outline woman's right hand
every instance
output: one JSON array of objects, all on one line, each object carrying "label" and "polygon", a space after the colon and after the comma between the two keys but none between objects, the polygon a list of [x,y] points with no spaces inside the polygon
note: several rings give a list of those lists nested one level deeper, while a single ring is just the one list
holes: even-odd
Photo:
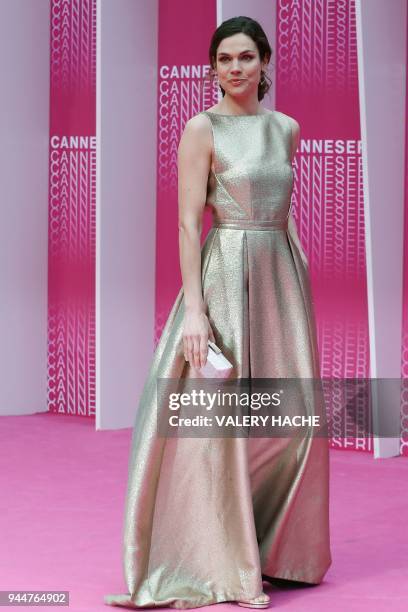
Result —
[{"label": "woman's right hand", "polygon": [[203,311],[194,309],[187,309],[185,311],[183,330],[183,338],[184,356],[191,366],[198,369],[204,366],[206,362],[208,351],[208,339],[214,342],[216,341],[207,316]]}]

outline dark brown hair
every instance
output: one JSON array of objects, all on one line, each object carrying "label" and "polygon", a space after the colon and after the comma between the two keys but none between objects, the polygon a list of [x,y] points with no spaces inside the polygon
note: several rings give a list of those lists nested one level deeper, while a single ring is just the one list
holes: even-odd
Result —
[{"label": "dark brown hair", "polygon": [[[266,35],[260,24],[255,20],[249,17],[243,16],[238,16],[229,19],[220,24],[212,36],[209,49],[209,59],[212,70],[215,70],[216,64],[216,55],[219,44],[223,39],[238,33],[243,33],[249,36],[255,43],[257,47],[261,61],[267,58],[269,62],[273,53]],[[267,74],[262,69],[261,73],[264,77],[260,82],[258,86],[258,101],[262,100],[267,92],[270,88],[272,83]],[[220,86],[223,97],[225,94],[225,90]],[[211,81],[214,77],[210,77]]]}]

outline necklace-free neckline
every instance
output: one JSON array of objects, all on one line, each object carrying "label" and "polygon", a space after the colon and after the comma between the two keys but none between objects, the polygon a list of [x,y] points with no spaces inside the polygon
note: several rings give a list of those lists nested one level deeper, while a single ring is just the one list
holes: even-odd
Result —
[{"label": "necklace-free neckline", "polygon": [[208,110],[203,111],[213,115],[224,117],[257,117],[270,115],[274,114],[274,110],[267,109],[267,112],[254,114],[241,114],[239,115],[227,114],[218,113]]}]

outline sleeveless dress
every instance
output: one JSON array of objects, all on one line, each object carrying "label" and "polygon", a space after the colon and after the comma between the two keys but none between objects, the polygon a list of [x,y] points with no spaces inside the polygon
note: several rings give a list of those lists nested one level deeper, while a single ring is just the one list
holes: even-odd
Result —
[{"label": "sleeveless dress", "polygon": [[[160,438],[156,432],[157,378],[189,378],[191,365],[184,359],[182,338],[185,296],[181,287],[162,332],[140,400],[132,436],[123,538],[123,568],[128,594],[104,595],[105,604],[132,608],[161,606],[185,609],[226,601],[246,600],[259,596],[263,589],[262,580],[275,577],[316,584],[321,582],[331,563],[329,540],[329,457],[327,437],[283,438]],[[203,111],[212,127],[214,164],[209,173],[206,205],[212,209],[213,224],[202,247],[202,285],[207,314],[218,345],[233,364],[235,378],[320,378],[316,331],[307,260],[300,244],[291,210],[293,179],[291,118],[277,110],[255,115],[232,116]]]}]

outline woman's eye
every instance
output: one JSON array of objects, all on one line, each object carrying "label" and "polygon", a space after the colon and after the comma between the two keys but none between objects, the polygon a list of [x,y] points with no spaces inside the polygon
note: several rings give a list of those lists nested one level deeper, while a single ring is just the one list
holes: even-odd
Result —
[{"label": "woman's eye", "polygon": [[[249,55],[246,55],[242,56],[242,59],[248,60],[252,60],[253,58],[253,56]],[[229,60],[229,58],[225,57],[221,57],[223,58],[219,58],[219,61],[224,63],[225,62]]]}]

